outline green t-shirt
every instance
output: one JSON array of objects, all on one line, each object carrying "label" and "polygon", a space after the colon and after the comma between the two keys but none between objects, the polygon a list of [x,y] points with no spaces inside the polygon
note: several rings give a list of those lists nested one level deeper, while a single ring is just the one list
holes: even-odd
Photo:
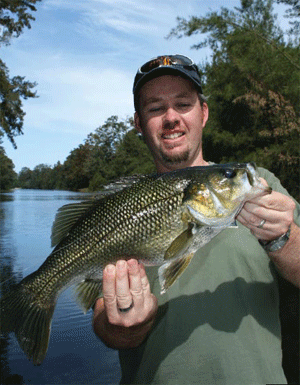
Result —
[{"label": "green t-shirt", "polygon": [[[165,294],[160,295],[160,288],[157,276],[157,268],[149,268],[148,274],[153,290],[159,301],[159,309],[155,325],[146,341],[139,348],[122,350],[119,353],[122,372],[121,384],[167,384],[174,385],[209,384],[235,385],[282,384],[287,383],[281,365],[282,360],[278,286],[274,267],[268,256],[255,238],[246,227],[238,223],[238,229],[228,228],[215,237],[212,241],[197,252],[187,269]],[[260,174],[274,190],[289,195],[274,175],[263,169],[259,169]],[[300,225],[300,205],[297,205],[295,220]]]}]

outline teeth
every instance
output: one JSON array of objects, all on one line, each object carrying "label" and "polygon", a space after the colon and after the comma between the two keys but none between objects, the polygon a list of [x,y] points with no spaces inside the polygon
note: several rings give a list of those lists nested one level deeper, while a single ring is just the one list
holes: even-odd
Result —
[{"label": "teeth", "polygon": [[163,137],[166,139],[174,139],[180,137],[184,135],[184,133],[174,133],[167,135],[168,134],[164,134]]}]

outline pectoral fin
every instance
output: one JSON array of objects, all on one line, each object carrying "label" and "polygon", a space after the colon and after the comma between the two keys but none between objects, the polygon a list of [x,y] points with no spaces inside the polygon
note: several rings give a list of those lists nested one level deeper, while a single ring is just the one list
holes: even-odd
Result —
[{"label": "pectoral fin", "polygon": [[161,294],[165,293],[169,288],[185,270],[191,261],[194,254],[195,253],[189,253],[191,254],[184,255],[172,261],[169,261],[164,264],[159,268],[158,272],[160,285],[161,285]]},{"label": "pectoral fin", "polygon": [[85,313],[92,307],[96,300],[101,295],[102,289],[102,281],[97,281],[89,279],[85,279],[87,280],[83,281],[77,286],[76,291],[78,295],[77,299],[80,305],[83,309]]},{"label": "pectoral fin", "polygon": [[160,267],[158,271],[161,288],[161,294],[165,293],[166,291],[176,280],[183,272],[190,262],[195,252],[189,253],[188,250],[192,242],[194,234],[198,231],[199,227],[194,223],[190,222],[187,229],[180,234],[171,244],[165,253],[164,259],[167,261]]}]

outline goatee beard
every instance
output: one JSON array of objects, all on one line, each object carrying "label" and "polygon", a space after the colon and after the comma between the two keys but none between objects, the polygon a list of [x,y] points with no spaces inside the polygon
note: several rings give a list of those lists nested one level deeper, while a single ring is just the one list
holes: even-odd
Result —
[{"label": "goatee beard", "polygon": [[171,165],[178,164],[182,163],[187,161],[189,157],[189,152],[188,150],[184,152],[183,153],[172,156],[170,156],[166,154],[163,152],[161,152],[162,159],[167,163]]}]

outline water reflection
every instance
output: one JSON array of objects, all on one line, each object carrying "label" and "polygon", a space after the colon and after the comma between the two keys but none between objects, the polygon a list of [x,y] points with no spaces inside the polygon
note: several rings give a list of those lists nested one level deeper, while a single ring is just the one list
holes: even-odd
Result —
[{"label": "water reflection", "polygon": [[[16,253],[14,249],[13,244],[10,239],[10,232],[8,227],[6,226],[7,222],[5,219],[7,212],[0,203],[0,292],[2,296],[9,291],[9,289],[22,279],[22,275],[14,271],[13,267],[15,259]],[[11,383],[18,384],[23,384],[23,377],[20,375],[12,373],[9,366],[8,355],[10,340],[10,336],[5,335],[0,337],[0,374],[1,384],[6,384]],[[4,194],[0,194],[0,202],[7,201],[13,201],[13,196]]]},{"label": "water reflection", "polygon": [[[9,201],[15,200],[14,199],[14,198],[12,194],[10,193],[0,193],[0,202]],[[0,219],[1,221],[1,216]]]},{"label": "water reflection", "polygon": [[26,201],[35,201],[44,200],[57,201],[64,200],[62,201],[70,200],[74,200],[78,201],[86,199],[92,196],[94,194],[89,194],[73,192],[68,191],[46,190],[38,190],[28,189],[24,190],[20,189],[16,189],[9,192],[4,193],[0,193],[0,201],[12,201],[10,200],[19,201],[17,200]]},{"label": "water reflection", "polygon": [[[109,349],[102,344],[93,333],[91,325],[91,311],[86,315],[82,314],[74,299],[73,291],[71,287],[60,296],[53,318],[49,347],[46,358],[40,367],[36,367],[29,362],[20,348],[13,334],[0,340],[0,363],[1,383],[52,384],[114,384],[118,383],[120,375],[117,352]],[[0,193],[0,285],[1,293],[7,292],[10,286],[19,282],[22,278],[38,268],[51,252],[50,238],[52,224],[58,208],[65,204],[86,199],[90,196],[78,193],[55,191],[23,190],[16,190],[12,193]]]}]

